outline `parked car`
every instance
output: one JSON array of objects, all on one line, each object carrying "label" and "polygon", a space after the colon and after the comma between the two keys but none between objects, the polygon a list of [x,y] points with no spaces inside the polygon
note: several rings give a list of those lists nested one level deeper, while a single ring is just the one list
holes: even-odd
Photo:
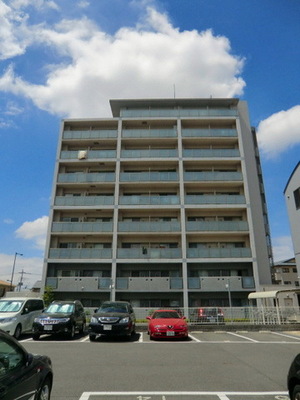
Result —
[{"label": "parked car", "polygon": [[89,332],[89,337],[91,341],[96,340],[97,335],[118,336],[129,337],[135,333],[135,326],[136,320],[134,312],[132,307],[129,302],[119,301],[113,302],[103,302],[99,309],[95,310],[95,314],[91,318],[88,330]]},{"label": "parked car", "polygon": [[300,354],[298,354],[294,359],[291,364],[288,374],[287,380],[287,384],[288,390],[290,397],[291,400],[300,400]]},{"label": "parked car", "polygon": [[43,311],[44,307],[44,303],[42,299],[37,298],[19,297],[13,298],[4,298],[0,300],[0,329],[15,337],[17,339],[19,339],[22,333],[26,333],[32,331],[33,322],[35,317]]},{"label": "parked car", "polygon": [[0,333],[0,398],[3,400],[11,400],[15,399],[22,400],[49,400],[52,388],[53,378],[52,363],[48,356],[29,354],[17,340],[8,334],[1,330]]},{"label": "parked car", "polygon": [[62,334],[66,335],[71,339],[73,339],[76,331],[83,333],[86,328],[86,315],[83,306],[80,301],[77,300],[73,301],[53,301],[44,312],[34,319],[33,328],[33,333],[32,338],[37,341],[42,334]]},{"label": "parked car", "polygon": [[209,323],[224,323],[224,314],[221,308],[215,307],[202,307],[197,309],[196,314],[196,322]]},{"label": "parked car", "polygon": [[188,325],[185,317],[180,315],[176,310],[157,310],[150,316],[146,318],[149,320],[148,327],[148,334],[150,335],[150,339],[163,338],[181,338],[188,339]]}]

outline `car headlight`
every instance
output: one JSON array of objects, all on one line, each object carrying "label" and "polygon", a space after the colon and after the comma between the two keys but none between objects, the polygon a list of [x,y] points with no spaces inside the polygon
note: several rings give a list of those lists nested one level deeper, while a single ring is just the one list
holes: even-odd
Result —
[{"label": "car headlight", "polygon": [[121,323],[129,323],[129,317],[125,317],[121,319],[120,322]]},{"label": "car headlight", "polygon": [[41,321],[41,319],[39,318],[34,318],[34,322],[36,323],[40,323]]},{"label": "car headlight", "polygon": [[0,320],[0,323],[5,323],[12,322],[16,320],[16,317],[6,317],[8,318],[4,318]]},{"label": "car headlight", "polygon": [[93,323],[97,323],[98,321],[99,320],[95,317],[91,317],[91,318],[90,322]]},{"label": "car headlight", "polygon": [[163,328],[166,326],[162,325],[155,325],[154,328],[157,329]]},{"label": "car headlight", "polygon": [[60,322],[66,322],[70,321],[70,318],[64,318],[60,319]]}]

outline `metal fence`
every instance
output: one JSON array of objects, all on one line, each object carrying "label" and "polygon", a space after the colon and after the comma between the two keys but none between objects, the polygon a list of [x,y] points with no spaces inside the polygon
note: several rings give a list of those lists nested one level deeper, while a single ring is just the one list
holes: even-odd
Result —
[{"label": "metal fence", "polygon": [[[186,317],[190,325],[204,325],[208,324],[223,325],[233,324],[240,325],[270,325],[293,324],[300,323],[300,311],[299,307],[285,307],[283,308],[277,307],[204,307],[182,308],[174,307],[181,315]],[[134,309],[136,317],[138,323],[147,323],[147,318],[146,317],[151,315],[157,308],[139,308],[135,307]],[[85,308],[89,317],[95,312],[95,308]],[[169,307],[164,307],[165,309]]]}]

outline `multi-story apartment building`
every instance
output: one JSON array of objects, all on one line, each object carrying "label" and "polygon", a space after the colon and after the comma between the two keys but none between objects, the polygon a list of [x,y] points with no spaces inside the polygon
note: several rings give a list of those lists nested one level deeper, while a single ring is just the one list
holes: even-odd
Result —
[{"label": "multi-story apartment building", "polygon": [[227,306],[231,300],[234,307],[248,304],[247,297],[249,293],[259,289],[260,285],[271,283],[270,261],[271,250],[264,192],[255,132],[250,126],[246,102],[235,99],[153,99],[149,100],[110,100],[113,118],[97,119],[68,119],[63,121],[59,140],[45,259],[43,283],[52,286],[56,298],[78,298],[87,306],[96,306],[106,299],[129,300],[135,307],[156,307]]},{"label": "multi-story apartment building", "polygon": [[271,269],[272,275],[272,280],[274,284],[281,285],[287,285],[295,287],[299,287],[299,279],[297,271],[296,262],[295,258],[292,258],[278,262],[275,262]]}]

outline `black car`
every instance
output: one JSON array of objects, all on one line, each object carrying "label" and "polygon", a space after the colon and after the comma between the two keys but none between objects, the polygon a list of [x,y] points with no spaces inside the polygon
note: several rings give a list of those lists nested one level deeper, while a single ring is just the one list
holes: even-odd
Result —
[{"label": "black car", "polygon": [[77,300],[73,301],[54,301],[45,309],[43,313],[34,319],[33,328],[33,333],[32,338],[37,341],[42,334],[62,334],[66,335],[71,339],[73,339],[77,330],[82,334],[86,328],[86,315],[83,306],[80,301]]},{"label": "black car", "polygon": [[300,354],[298,354],[294,359],[291,365],[288,373],[287,384],[290,397],[291,400],[300,400]]},{"label": "black car", "polygon": [[52,364],[49,356],[35,355],[31,354],[26,351],[15,338],[14,338],[0,329],[0,398],[3,400],[27,400],[31,399],[40,400],[49,400],[52,388],[53,378]]},{"label": "black car", "polygon": [[89,332],[89,337],[91,341],[95,340],[97,335],[122,336],[129,337],[135,333],[135,323],[136,321],[134,312],[132,307],[130,303],[122,301],[118,301],[114,302],[104,302],[91,318],[88,330]]},{"label": "black car", "polygon": [[224,314],[221,308],[215,307],[201,307],[196,310],[196,322],[207,323],[215,323],[219,324],[220,323],[224,324]]}]

